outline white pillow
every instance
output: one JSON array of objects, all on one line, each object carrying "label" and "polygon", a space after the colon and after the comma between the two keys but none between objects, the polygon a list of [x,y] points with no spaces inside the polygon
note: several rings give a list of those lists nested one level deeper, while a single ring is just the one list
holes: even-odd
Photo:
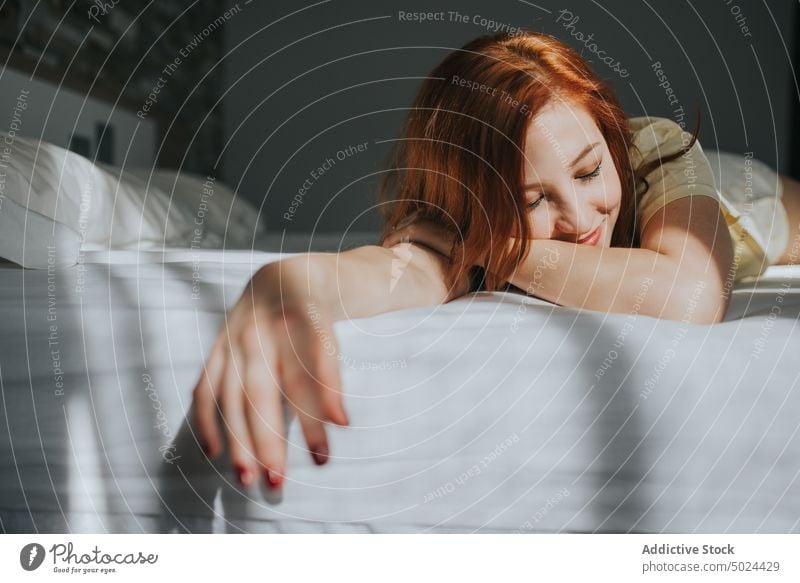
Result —
[{"label": "white pillow", "polygon": [[0,186],[0,256],[20,265],[33,268],[62,267],[75,265],[80,251],[80,234],[63,224],[35,211],[26,208],[12,199],[4,196]]},{"label": "white pillow", "polygon": [[167,194],[181,216],[191,218],[193,239],[198,228],[205,233],[205,245],[221,246],[224,240],[226,247],[250,247],[255,237],[264,233],[264,228],[258,217],[258,210],[249,202],[213,177],[204,177],[190,172],[168,169],[133,168],[125,170],[126,174],[133,174],[145,182]]},{"label": "white pillow", "polygon": [[[92,162],[78,154],[39,140],[0,133],[0,256],[26,267],[68,266],[77,263],[80,249],[116,249],[209,246],[219,246],[224,239],[228,210],[232,208],[226,246],[244,246],[262,231],[254,207],[217,182],[213,184],[211,196],[203,192],[204,180],[185,173],[181,177],[174,171],[156,170],[148,186],[149,169],[122,169]],[[159,185],[176,184],[176,188],[166,191]],[[169,191],[176,195],[171,204]]]}]

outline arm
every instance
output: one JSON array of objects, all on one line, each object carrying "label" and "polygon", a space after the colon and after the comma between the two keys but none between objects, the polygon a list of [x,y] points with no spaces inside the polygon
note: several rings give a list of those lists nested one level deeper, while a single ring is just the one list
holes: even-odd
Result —
[{"label": "arm", "polygon": [[641,238],[641,248],[597,248],[560,241],[540,240],[533,241],[531,251],[510,280],[515,285],[538,297],[566,306],[609,312],[629,312],[637,308],[640,314],[692,323],[715,323],[723,319],[730,297],[724,293],[725,281],[733,261],[732,243],[717,201],[707,196],[681,198],[670,203],[656,213],[646,226]]},{"label": "arm", "polygon": [[[216,457],[227,443],[232,464],[243,487],[252,485],[261,471],[270,488],[280,487],[285,474],[286,446],[283,406],[286,402],[295,411],[315,464],[326,463],[329,453],[325,423],[349,424],[341,394],[340,356],[333,328],[334,320],[364,317],[392,310],[438,304],[454,295],[444,286],[442,269],[446,258],[422,246],[405,243],[391,247],[366,246],[340,253],[307,253],[264,265],[253,275],[234,307],[227,313],[193,393],[195,422],[207,456]],[[224,425],[219,425],[218,413],[224,418]]]},{"label": "arm", "polygon": [[535,240],[528,256],[511,279],[511,283],[539,297],[561,305],[608,312],[630,312],[636,309],[644,315],[696,324],[719,322],[724,318],[730,299],[724,292],[724,283],[733,261],[733,246],[717,202],[709,196],[679,198],[659,210],[647,224],[642,234],[641,248],[598,248],[559,241]]},{"label": "arm", "polygon": [[366,317],[390,311],[445,303],[467,292],[468,283],[465,279],[457,289],[447,289],[443,281],[443,273],[446,263],[446,257],[422,245],[401,242],[390,246],[369,245],[338,253],[309,253],[268,264],[262,268],[265,277],[288,277],[303,282],[310,297],[312,293],[311,286],[315,287],[314,294],[319,298],[321,289],[331,317],[336,320]]},{"label": "arm", "polygon": [[[510,283],[537,297],[565,306],[608,312],[630,312],[636,309],[640,314],[695,323],[710,323],[722,321],[729,302],[729,294],[725,294],[725,279],[730,275],[733,258],[732,243],[717,201],[707,195],[677,199],[658,211],[646,225],[641,238],[641,248],[599,248],[554,240],[532,240],[529,252],[509,279]],[[449,248],[451,235],[431,224],[418,224],[413,231],[406,228],[392,240],[405,236],[437,248],[442,252]]]}]

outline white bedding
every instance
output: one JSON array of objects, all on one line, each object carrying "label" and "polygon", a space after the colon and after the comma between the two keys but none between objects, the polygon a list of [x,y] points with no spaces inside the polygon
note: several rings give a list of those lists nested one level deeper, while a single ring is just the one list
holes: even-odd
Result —
[{"label": "white bedding", "polygon": [[[0,387],[3,413],[0,417],[0,526],[4,532],[464,532],[800,532],[800,397],[799,270],[773,267],[756,286],[737,288],[726,323],[685,328],[682,323],[566,309],[510,293],[478,293],[442,306],[393,312],[372,318],[337,323],[335,330],[346,364],[341,370],[351,428],[330,428],[332,460],[321,468],[310,462],[297,423],[290,424],[288,480],[280,497],[259,488],[239,489],[224,456],[211,465],[202,455],[187,422],[193,385],[224,315],[255,268],[282,255],[276,253],[174,250],[163,253],[129,251],[87,254],[83,265],[53,272],[23,270],[11,264],[0,265]],[[199,274],[199,299],[192,299],[193,273]]]}]

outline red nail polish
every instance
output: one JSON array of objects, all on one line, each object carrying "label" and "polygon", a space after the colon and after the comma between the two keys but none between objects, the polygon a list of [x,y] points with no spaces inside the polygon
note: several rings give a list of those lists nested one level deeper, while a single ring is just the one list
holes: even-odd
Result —
[{"label": "red nail polish", "polygon": [[281,486],[283,478],[281,474],[274,470],[268,469],[265,472],[266,481],[271,490],[277,489]]},{"label": "red nail polish", "polygon": [[248,469],[241,466],[236,466],[237,479],[238,479],[240,485],[245,486],[245,487],[250,485],[250,481],[251,477],[250,473]]},{"label": "red nail polish", "polygon": [[329,454],[328,449],[326,445],[321,445],[311,451],[312,458],[317,465],[321,465],[325,464],[328,458]]}]

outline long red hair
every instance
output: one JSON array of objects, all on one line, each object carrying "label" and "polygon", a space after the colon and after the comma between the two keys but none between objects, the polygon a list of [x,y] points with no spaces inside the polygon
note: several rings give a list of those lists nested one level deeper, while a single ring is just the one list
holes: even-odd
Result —
[{"label": "long red hair", "polygon": [[622,193],[619,216],[612,234],[612,246],[638,247],[640,238],[636,226],[636,186],[651,169],[688,151],[696,137],[680,151],[637,169],[631,167],[632,136],[626,115],[611,87],[599,78],[582,57],[562,41],[545,34],[530,32],[479,37],[453,52],[431,71],[417,94],[380,186],[379,200],[385,222],[381,242],[395,229],[417,218],[429,219],[456,234],[445,281],[451,286],[484,255],[487,260],[483,286],[487,290],[503,289],[520,261],[528,255],[531,237],[524,190],[524,143],[529,124],[547,103],[554,99],[565,100],[590,112],[606,141],[620,180]]}]

